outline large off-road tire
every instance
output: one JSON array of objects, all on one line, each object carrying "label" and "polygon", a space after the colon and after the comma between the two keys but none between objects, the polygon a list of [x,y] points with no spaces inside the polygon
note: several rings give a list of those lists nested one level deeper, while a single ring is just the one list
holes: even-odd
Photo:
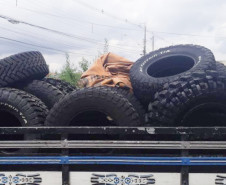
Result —
[{"label": "large off-road tire", "polygon": [[34,80],[28,83],[19,84],[18,87],[19,88],[35,96],[41,100],[41,101],[45,103],[45,105],[49,108],[47,109],[51,109],[54,105],[56,103],[64,96],[64,93],[63,93],[58,89],[50,84],[44,81],[38,80]]},{"label": "large off-road tire", "polygon": [[145,114],[146,112],[144,108],[137,98],[136,98],[132,92],[129,91],[131,90],[120,88],[115,87],[114,90],[115,90],[119,93],[123,95],[123,96],[129,100],[129,101],[133,106],[139,115],[140,120],[141,124],[144,124],[145,122]]},{"label": "large off-road tire", "polygon": [[[48,112],[47,108],[42,101],[32,95],[20,90],[11,88],[0,88],[0,126],[3,127],[14,127],[27,126],[31,127],[33,126],[37,127],[43,125],[46,118]],[[14,135],[5,135],[0,137],[1,140],[15,140],[19,139],[30,140],[38,139],[40,137],[38,136],[33,134],[31,135],[20,136]],[[7,153],[26,153],[35,152],[38,150],[34,149],[21,149],[15,150],[11,149],[3,150],[3,148],[0,152]]]},{"label": "large off-road tire", "polygon": [[156,122],[159,124],[173,126],[171,125],[190,126],[225,126],[225,120],[221,119],[226,116],[221,116],[226,114],[226,78],[219,75],[219,73],[213,71],[209,73],[199,73],[200,77],[193,78],[189,78],[189,80],[183,81],[176,81],[168,86],[168,88],[160,92],[155,94],[155,100],[149,104],[149,114],[150,123]]},{"label": "large off-road tire", "polygon": [[41,79],[46,76],[49,72],[48,67],[41,53],[37,51],[29,51],[31,52],[27,52],[16,54],[0,60],[0,87],[4,87],[7,86],[29,79],[29,80],[36,79]]},{"label": "large off-road tire", "polygon": [[223,63],[217,62],[216,63],[216,69],[219,74],[219,75],[226,76],[226,67]]},{"label": "large off-road tire", "polygon": [[64,93],[65,94],[67,94],[77,89],[76,88],[76,87],[71,85],[70,83],[57,79],[51,78],[45,78],[42,80],[54,86]]},{"label": "large off-road tire", "polygon": [[202,71],[209,70],[215,70],[216,68],[215,60],[214,56],[210,50],[201,46],[193,45],[176,45],[154,51],[138,59],[132,67],[130,71],[130,76],[132,85],[134,90],[134,94],[145,104],[151,100],[156,91],[160,90],[164,83],[171,82],[176,80],[182,76],[187,75],[192,75],[192,73],[202,69]]},{"label": "large off-road tire", "polygon": [[63,98],[51,109],[49,114],[46,120],[45,125],[50,126],[65,126],[69,125],[74,126],[118,126],[137,126],[141,124],[139,118],[138,114],[133,106],[123,95],[112,88],[106,87],[88,87],[90,88],[79,89],[67,95]]}]

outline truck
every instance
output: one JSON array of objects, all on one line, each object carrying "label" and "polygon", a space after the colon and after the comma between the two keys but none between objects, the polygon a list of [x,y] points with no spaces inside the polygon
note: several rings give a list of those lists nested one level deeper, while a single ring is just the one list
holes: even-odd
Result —
[{"label": "truck", "polygon": [[[38,134],[43,133],[39,140],[4,140],[0,142],[1,153],[0,162],[0,185],[103,185],[146,185],[150,184],[161,185],[211,185],[218,184],[222,185],[226,184],[226,141],[225,137],[226,133],[226,127],[152,127],[148,126],[136,127],[118,127],[100,126],[96,127],[84,126],[78,127],[0,127],[0,134],[3,139],[5,135],[15,135]],[[3,152],[9,150],[18,148],[37,148],[40,150],[36,153],[23,153]],[[50,136],[54,134],[54,139]]]}]

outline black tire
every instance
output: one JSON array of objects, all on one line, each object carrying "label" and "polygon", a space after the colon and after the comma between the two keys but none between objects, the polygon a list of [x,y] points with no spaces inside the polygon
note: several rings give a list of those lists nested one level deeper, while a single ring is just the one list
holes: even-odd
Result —
[{"label": "black tire", "polygon": [[49,72],[48,67],[41,53],[37,51],[29,51],[31,52],[27,52],[16,54],[0,60],[0,87],[3,87],[11,85],[28,79],[30,80],[37,79],[41,79],[46,76]]},{"label": "black tire", "polygon": [[146,112],[144,108],[137,98],[136,98],[132,92],[131,93],[129,89],[117,88],[116,86],[114,89],[119,93],[123,95],[123,96],[129,100],[129,101],[133,106],[139,115],[140,121],[142,125],[145,123],[145,114]]},{"label": "black tire", "polygon": [[64,95],[60,90],[48,83],[44,81],[38,80],[33,80],[32,82],[28,83],[19,84],[18,87],[19,88],[35,96],[41,100],[43,102],[44,102],[48,109],[51,109],[57,101],[58,102]]},{"label": "black tire", "polygon": [[70,83],[57,79],[51,78],[45,78],[42,80],[54,86],[64,93],[65,94],[67,94],[77,89],[76,88],[76,87],[71,85]]},{"label": "black tire", "polygon": [[88,87],[90,88],[79,89],[67,95],[63,98],[51,109],[49,114],[44,125],[53,126],[73,125],[80,126],[112,126],[116,125],[125,126],[136,126],[140,125],[139,116],[138,114],[130,102],[122,95],[112,88],[106,87]]},{"label": "black tire", "polygon": [[193,45],[176,45],[154,51],[137,60],[130,70],[130,76],[132,85],[134,90],[134,94],[145,104],[152,100],[153,96],[156,91],[160,90],[164,83],[174,81],[183,76],[199,70],[205,71],[206,70],[215,70],[216,66],[214,56],[210,50],[201,46]]},{"label": "black tire", "polygon": [[[28,126],[30,127],[35,126],[39,126],[43,125],[47,115],[48,111],[46,106],[39,99],[32,95],[20,90],[11,88],[0,88],[0,118],[1,122],[0,125],[2,127],[6,126],[9,127],[15,126],[13,127]],[[21,149],[13,151],[10,149],[8,150],[1,150],[0,152],[5,153],[26,153],[37,152],[37,149]],[[41,137],[36,135],[32,134],[34,135],[28,135],[22,136],[22,139],[27,140],[31,140],[38,139]],[[14,135],[7,135],[0,139],[3,140],[15,140],[21,138],[21,136],[18,138]]]},{"label": "black tire", "polygon": [[219,75],[226,76],[226,67],[223,63],[217,62],[216,63],[216,69],[219,74]]},{"label": "black tire", "polygon": [[158,93],[156,93],[154,102],[149,104],[149,114],[150,123],[154,123],[156,122],[159,124],[173,126],[171,125],[188,126],[220,126],[225,125],[225,120],[217,120],[222,118],[217,115],[226,115],[226,78],[220,75],[216,72],[213,71],[209,74],[199,72],[203,75],[202,77],[192,78],[186,81],[176,81],[172,84],[167,87],[169,88]]}]

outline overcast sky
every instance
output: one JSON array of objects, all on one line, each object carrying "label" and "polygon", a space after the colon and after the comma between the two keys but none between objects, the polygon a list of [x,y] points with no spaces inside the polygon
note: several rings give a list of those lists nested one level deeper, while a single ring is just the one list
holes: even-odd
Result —
[{"label": "overcast sky", "polygon": [[60,70],[65,62],[65,52],[69,53],[71,61],[76,65],[83,57],[92,62],[103,50],[105,39],[109,41],[109,51],[135,61],[141,56],[143,48],[144,24],[147,24],[147,50],[149,53],[152,49],[152,39],[154,35],[154,48],[157,49],[165,46],[188,43],[202,45],[211,49],[214,53],[217,60],[226,60],[226,0],[112,0],[17,0],[16,6],[16,0],[0,0],[0,16],[5,16],[39,26],[65,33],[59,34],[23,24],[13,24],[0,17],[0,58],[20,52],[32,50],[37,50],[41,51],[50,67],[50,71]]}]

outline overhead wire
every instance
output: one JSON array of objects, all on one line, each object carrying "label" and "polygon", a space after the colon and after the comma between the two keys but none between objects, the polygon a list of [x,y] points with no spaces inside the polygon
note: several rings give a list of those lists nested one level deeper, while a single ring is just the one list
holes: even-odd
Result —
[{"label": "overhead wire", "polygon": [[[48,42],[50,41],[43,38],[44,37],[40,38],[42,37],[37,37],[37,35],[30,34],[29,32],[25,34],[23,33],[25,32],[19,32],[17,28],[17,30],[13,30],[8,28],[5,28],[0,26],[0,29],[8,31],[14,33],[25,36],[25,37],[29,36],[33,38],[39,39],[39,41],[43,41]],[[69,47],[79,49],[86,49],[83,47],[79,47],[74,45],[70,45],[63,43],[63,45]]]},{"label": "overhead wire", "polygon": [[[111,17],[124,22],[124,23],[128,23],[136,26],[142,29],[144,29],[144,26],[142,24],[138,24],[130,21],[127,19],[123,19],[105,11],[104,9],[100,9],[96,8],[95,7],[88,4],[80,0],[70,0],[77,3],[78,3],[83,6],[95,11],[103,14],[104,15]],[[225,39],[226,37],[218,36],[205,35],[195,34],[185,33],[169,32],[153,30],[145,29],[148,31],[146,32],[153,33],[157,33],[168,34],[182,36],[200,37],[213,38],[223,38]]]},{"label": "overhead wire", "polygon": [[[103,9],[102,10],[88,4],[82,1],[78,0],[71,0],[72,2],[76,2],[84,6],[89,8],[90,9],[95,10],[95,11],[103,14],[109,16],[107,15],[112,15],[109,17],[112,17],[116,19],[125,22],[123,23],[128,23],[136,26],[142,29],[141,31],[143,30],[144,26],[142,24],[138,24],[130,21],[127,20],[129,19],[123,19],[112,14],[107,12]],[[43,12],[38,11],[25,8],[21,8],[26,10],[35,12],[39,13],[43,13],[47,15],[54,16],[60,18],[64,18],[74,20],[80,22],[87,22],[87,23],[96,25],[110,27],[120,29],[124,29],[129,30],[140,31],[137,29],[126,28],[114,26],[101,24],[88,21],[84,20],[79,20],[71,17],[67,17],[56,15],[51,13]],[[186,33],[170,32],[154,30],[151,30],[147,29],[147,32],[152,33],[170,34],[173,35],[184,36],[199,37],[216,38],[226,38],[226,37],[218,36],[203,35],[197,34]]]},{"label": "overhead wire", "polygon": [[115,29],[119,29],[133,31],[139,31],[139,32],[143,30],[141,30],[135,29],[122,27],[109,25],[97,23],[89,21],[82,19],[83,20],[79,19],[76,19],[71,17],[61,16],[54,14],[42,11],[38,11],[27,8],[24,8],[20,7],[20,9],[21,9],[32,12],[39,14],[42,14],[50,16],[59,18],[64,19],[70,20],[82,23],[84,24],[93,25],[97,26],[110,28]]},{"label": "overhead wire", "polygon": [[[28,33],[26,33],[26,35],[23,34],[25,33],[19,32],[17,31],[19,30],[12,30],[8,28],[5,28],[0,26],[0,29],[6,30],[13,33],[19,34],[24,36],[30,35],[32,38],[37,38],[37,36],[32,35]],[[65,46],[73,48],[76,46],[69,45],[64,43]],[[76,47],[77,48],[81,49],[85,49],[86,48]],[[43,41],[43,38],[38,38],[38,39]],[[86,55],[88,54],[84,53],[83,54],[81,53],[79,54]],[[130,52],[125,52],[128,53]],[[31,42],[30,40],[29,42]]]},{"label": "overhead wire", "polygon": [[105,11],[104,9],[99,9],[93,6],[92,6],[89,4],[79,0],[70,0],[72,1],[80,4],[81,5],[82,5],[97,12],[102,13],[102,14],[110,17],[117,20],[122,21],[126,23],[128,23],[132,25],[136,26],[142,29],[145,27],[140,24],[134,23],[130,21],[127,19],[123,19],[119,17],[115,16],[115,15]]},{"label": "overhead wire", "polygon": [[[119,50],[120,50],[132,53],[137,52],[139,51],[135,49],[135,50],[130,47],[132,46],[124,46],[126,45],[121,46],[109,44],[110,47],[115,47]],[[101,42],[96,40],[95,41],[95,42],[99,42],[98,44],[102,44],[103,46],[103,43],[100,43]],[[51,14],[47,13],[47,15],[56,16],[56,15]],[[104,26],[110,26],[108,25],[104,25],[100,24],[99,25]],[[115,28],[117,27],[111,26],[109,27],[114,28]],[[34,11],[36,12],[41,14],[41,12]],[[96,25],[97,25],[99,24],[94,23]],[[130,28],[126,28],[124,29],[129,29]],[[88,23],[92,23],[94,22],[90,22]],[[33,11],[32,9],[31,11]],[[59,17],[58,15],[57,17]],[[118,26],[117,28],[119,28]],[[123,29],[125,28],[121,28]],[[133,48],[135,48],[134,46]]]},{"label": "overhead wire", "polygon": [[[93,39],[79,36],[72,34],[67,33],[52,29],[37,25],[33,24],[23,21],[18,20],[14,18],[9,17],[4,15],[0,15],[0,19],[1,18],[5,19],[14,24],[19,24],[19,23],[33,27],[44,30],[50,32],[60,35],[61,35],[72,38],[88,42],[96,44],[98,44],[96,43],[104,45],[104,43],[98,41]],[[122,49],[126,49],[125,48],[117,46],[116,46],[109,44],[109,46]],[[137,50],[127,48],[126,50],[135,51]]]},{"label": "overhead wire", "polygon": [[[22,44],[31,46],[36,47],[37,47],[49,50],[56,51],[62,53],[67,53],[76,55],[80,55],[84,56],[84,54],[75,52],[67,51],[65,51],[57,49],[50,47],[43,46],[35,44],[33,44],[17,40],[1,36],[0,35],[0,39],[1,39],[13,42]],[[93,55],[85,54],[89,56],[95,56]]]},{"label": "overhead wire", "polygon": [[[55,30],[32,24],[22,21],[19,22],[25,24],[41,29],[42,29],[66,36],[68,37],[72,37],[78,39],[92,43],[97,43],[103,45],[100,41],[89,38],[78,36],[74,36],[76,35],[69,34]],[[86,3],[79,0],[72,0],[73,2],[77,2],[89,8],[94,10],[111,17],[115,19],[117,19],[126,23],[129,23],[137,26],[142,29],[142,25],[137,24],[127,20],[126,18],[125,20],[111,14],[102,10],[100,11],[99,9],[89,5]],[[226,37],[215,36],[211,36],[195,34],[187,34],[170,32],[156,31],[147,30],[147,32],[154,33],[168,34],[184,36],[200,37],[213,38],[224,38]],[[61,18],[69,19],[80,22],[75,19],[71,17],[64,17],[44,12],[47,15],[56,17]],[[126,50],[132,52],[137,52],[137,50],[134,50],[127,48],[115,46],[109,44],[110,47],[117,47],[122,50]],[[87,23],[92,24],[109,27],[116,28],[118,28],[113,26],[100,24],[87,21]],[[26,10],[31,11],[38,13],[42,13],[41,12],[29,9]],[[164,39],[164,38],[157,36],[162,40],[169,42]],[[128,28],[128,30],[134,30],[139,31],[136,29],[132,29]],[[7,18],[6,16],[2,17],[2,15],[0,15],[1,18]],[[82,22],[85,22],[83,21],[79,21]],[[16,21],[18,21],[17,19]],[[122,29],[124,29],[123,27]]]}]

